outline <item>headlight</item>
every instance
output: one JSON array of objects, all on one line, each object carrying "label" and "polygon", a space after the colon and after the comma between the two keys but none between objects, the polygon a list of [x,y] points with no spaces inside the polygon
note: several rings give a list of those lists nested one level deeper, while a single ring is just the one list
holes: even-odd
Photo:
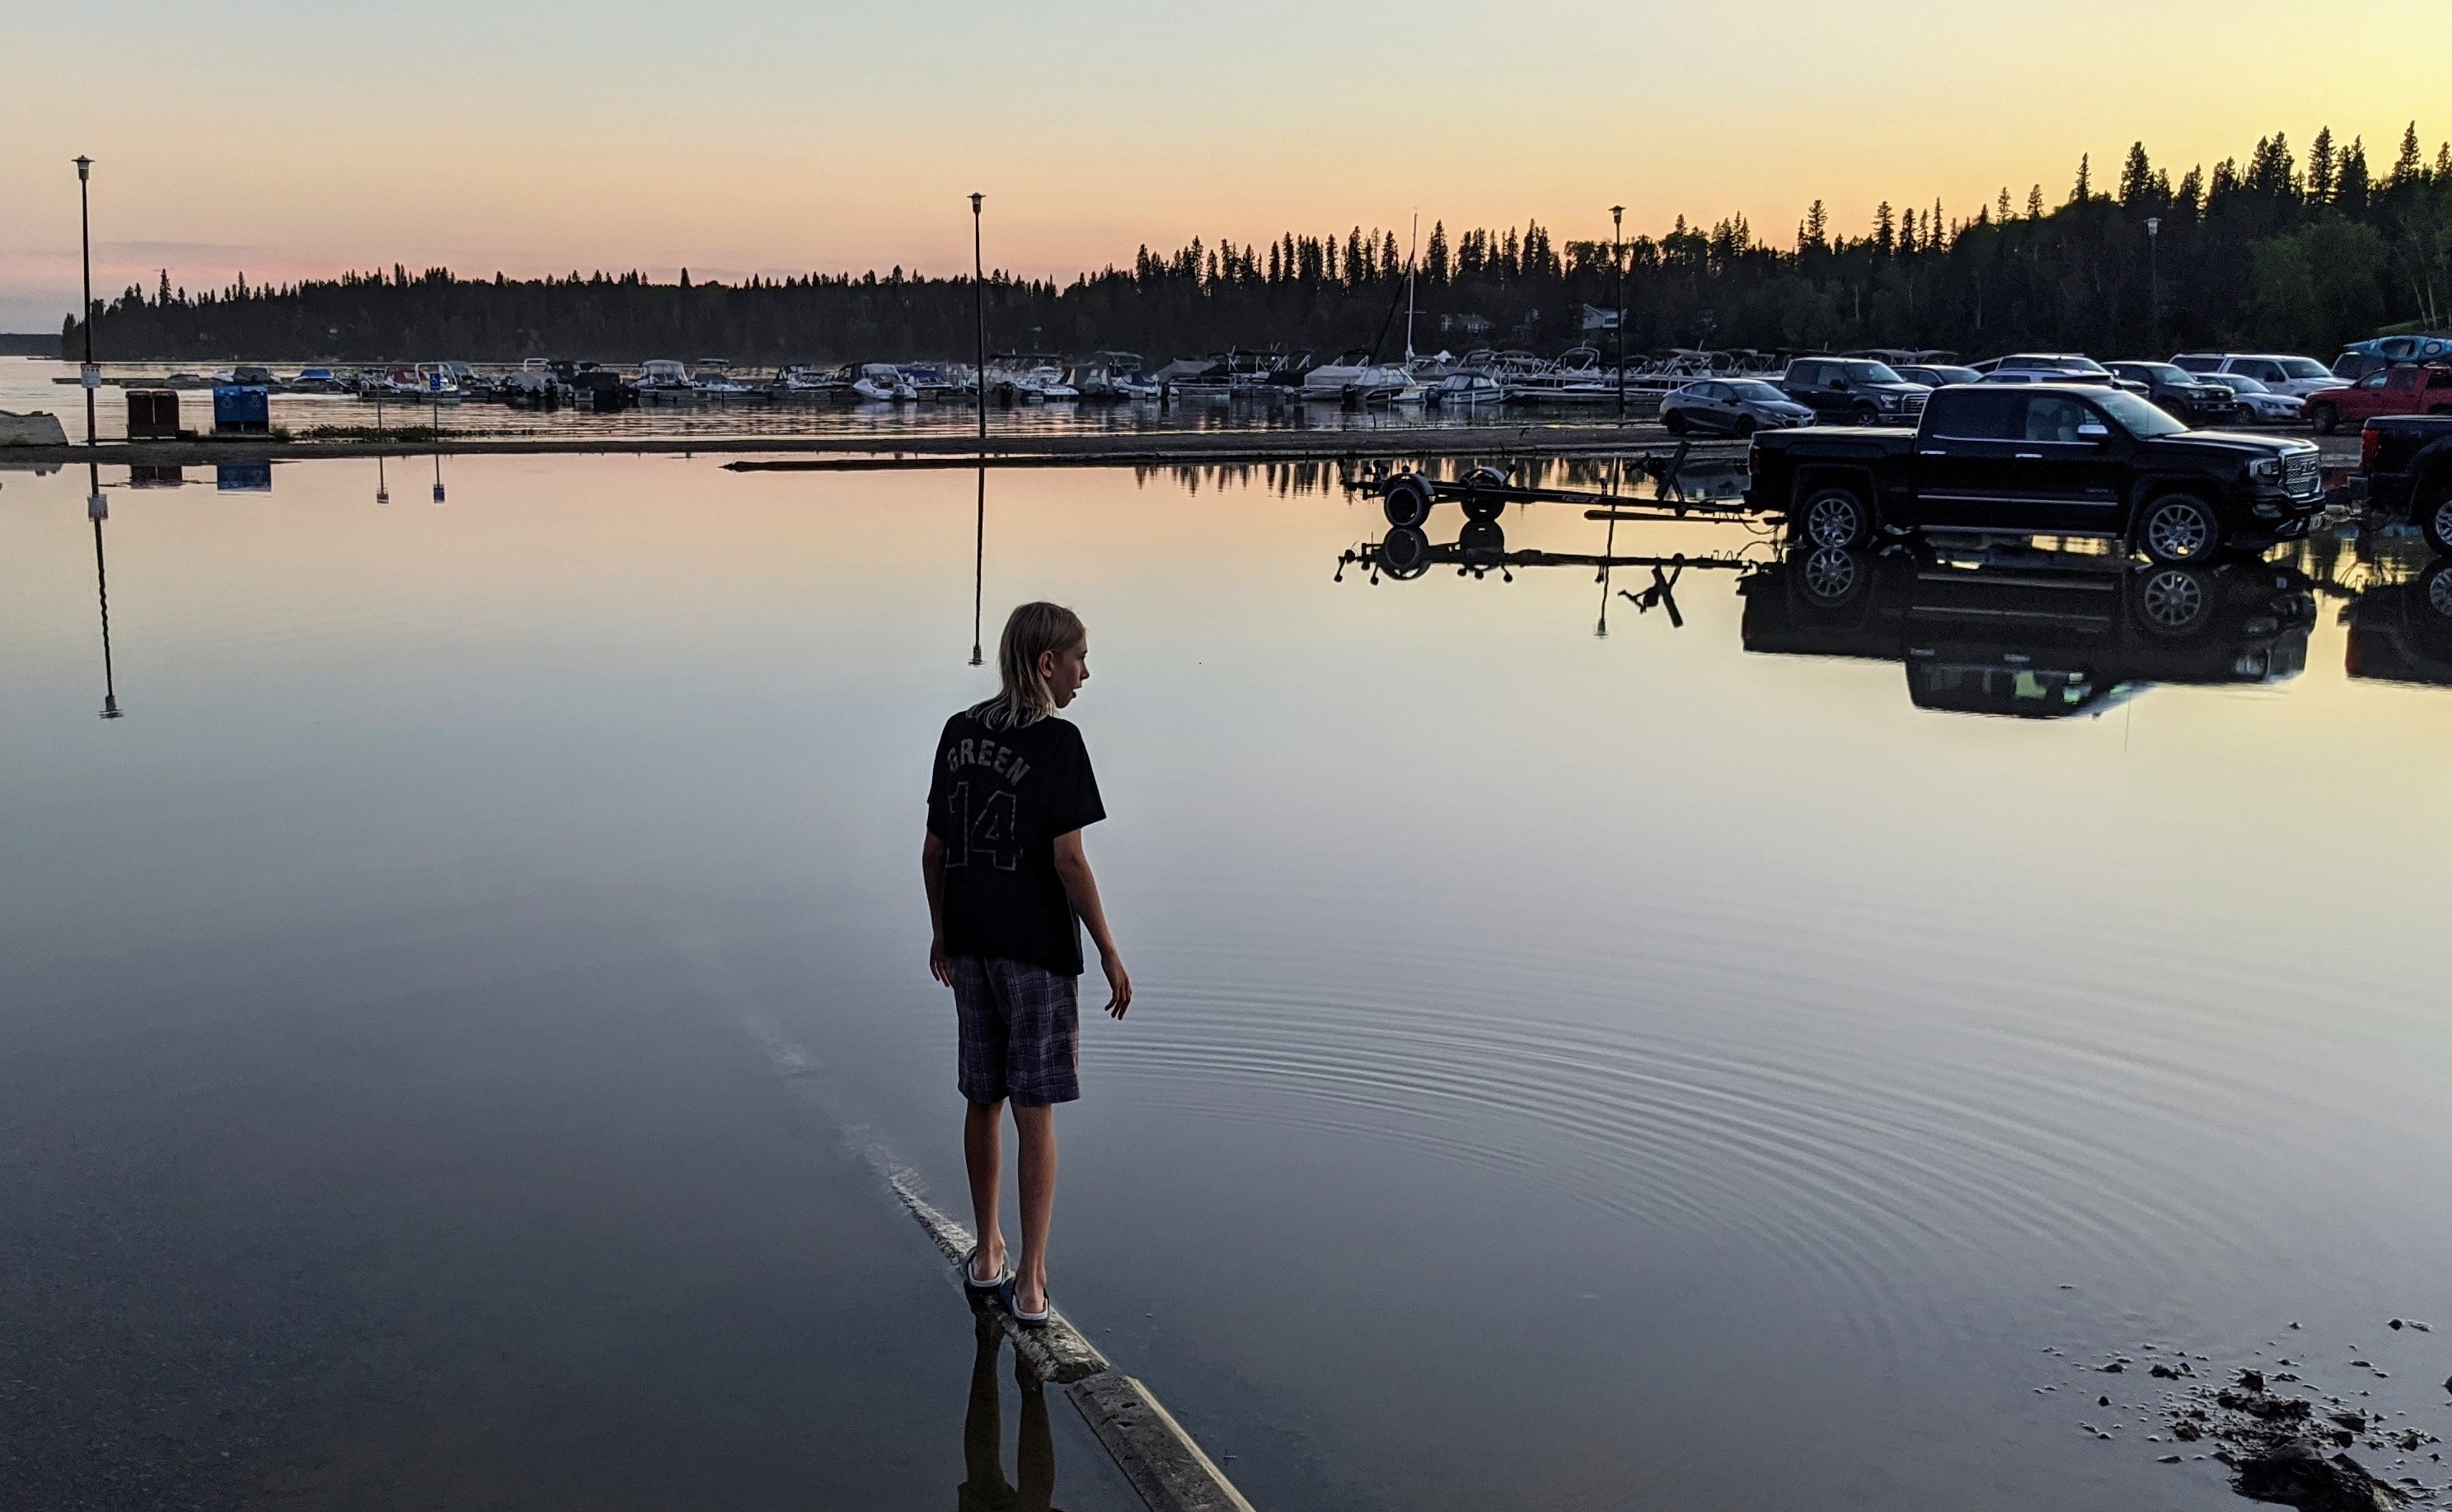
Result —
[{"label": "headlight", "polygon": [[2264,459],[2253,462],[2249,469],[2249,477],[2261,481],[2279,481],[2283,472],[2283,462],[2278,459]]},{"label": "headlight", "polygon": [[1886,393],[1879,396],[1879,402],[1882,408],[1897,408],[1902,403],[1902,396],[1892,393]]}]

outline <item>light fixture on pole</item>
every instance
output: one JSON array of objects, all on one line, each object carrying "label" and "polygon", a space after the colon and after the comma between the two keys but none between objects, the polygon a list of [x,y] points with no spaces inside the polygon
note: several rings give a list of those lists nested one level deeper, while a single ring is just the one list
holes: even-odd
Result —
[{"label": "light fixture on pole", "polygon": [[2160,351],[2159,243],[2160,217],[2148,217],[2146,222],[2149,245],[2149,348]]},{"label": "light fixture on pole", "polygon": [[1616,413],[1618,424],[1623,425],[1626,420],[1625,332],[1626,311],[1622,221],[1624,206],[1611,206],[1612,221],[1613,268],[1616,285]]},{"label": "light fixture on pole", "polygon": [[80,314],[80,324],[83,328],[83,357],[80,379],[85,394],[88,442],[90,447],[96,442],[96,396],[99,385],[99,370],[94,362],[92,332],[93,307],[90,264],[89,200],[89,182],[92,160],[82,155],[74,159],[80,187],[81,255],[83,270],[83,304]]},{"label": "light fixture on pole", "polygon": [[979,410],[979,436],[983,449],[987,437],[987,379],[985,358],[983,261],[981,232],[982,193],[975,192],[969,196],[974,213],[975,270],[976,383]]}]

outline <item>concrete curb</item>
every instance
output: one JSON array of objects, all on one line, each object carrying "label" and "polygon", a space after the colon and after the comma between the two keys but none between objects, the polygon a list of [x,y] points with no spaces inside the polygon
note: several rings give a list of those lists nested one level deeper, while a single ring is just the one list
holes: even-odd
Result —
[{"label": "concrete curb", "polygon": [[[1023,1329],[995,1302],[987,1305],[1017,1350],[1043,1380],[1058,1384],[1152,1512],[1254,1512],[1252,1505],[1140,1382],[1120,1372],[1058,1310],[1044,1328]],[[926,1202],[909,1171],[889,1171],[888,1184],[951,1264],[959,1264],[971,1251],[975,1239],[965,1227]]]}]

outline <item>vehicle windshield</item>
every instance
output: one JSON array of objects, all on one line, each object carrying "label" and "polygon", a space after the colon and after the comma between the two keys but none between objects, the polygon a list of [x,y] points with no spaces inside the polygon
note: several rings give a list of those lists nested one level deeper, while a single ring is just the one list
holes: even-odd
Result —
[{"label": "vehicle windshield", "polygon": [[2315,360],[2302,357],[2284,357],[2276,361],[2285,376],[2292,379],[2323,379],[2332,376],[2331,370]]},{"label": "vehicle windshield", "polygon": [[1737,382],[1728,385],[1736,400],[1754,403],[1787,403],[1786,395],[1767,383],[1760,382]]},{"label": "vehicle windshield", "polygon": [[1845,364],[1845,375],[1851,383],[1900,383],[1905,382],[1895,370],[1886,363],[1877,362],[1852,362]]},{"label": "vehicle windshield", "polygon": [[2235,393],[2245,394],[2269,392],[2264,383],[2259,380],[2240,373],[2220,374],[2217,381],[2221,385],[2230,387]]},{"label": "vehicle windshield", "polygon": [[2148,439],[2175,434],[2186,430],[2186,426],[2146,400],[2124,390],[2108,390],[2091,396],[2096,403],[2135,438]]}]

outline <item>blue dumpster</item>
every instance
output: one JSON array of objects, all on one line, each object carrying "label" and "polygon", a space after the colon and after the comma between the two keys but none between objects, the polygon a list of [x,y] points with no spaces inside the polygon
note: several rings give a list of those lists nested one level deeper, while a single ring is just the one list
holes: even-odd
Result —
[{"label": "blue dumpster", "polygon": [[269,492],[273,487],[271,463],[222,463],[216,465],[216,491],[240,491]]},{"label": "blue dumpster", "polygon": [[216,384],[213,389],[214,427],[217,433],[263,434],[268,431],[268,389],[261,385],[240,384]]}]

